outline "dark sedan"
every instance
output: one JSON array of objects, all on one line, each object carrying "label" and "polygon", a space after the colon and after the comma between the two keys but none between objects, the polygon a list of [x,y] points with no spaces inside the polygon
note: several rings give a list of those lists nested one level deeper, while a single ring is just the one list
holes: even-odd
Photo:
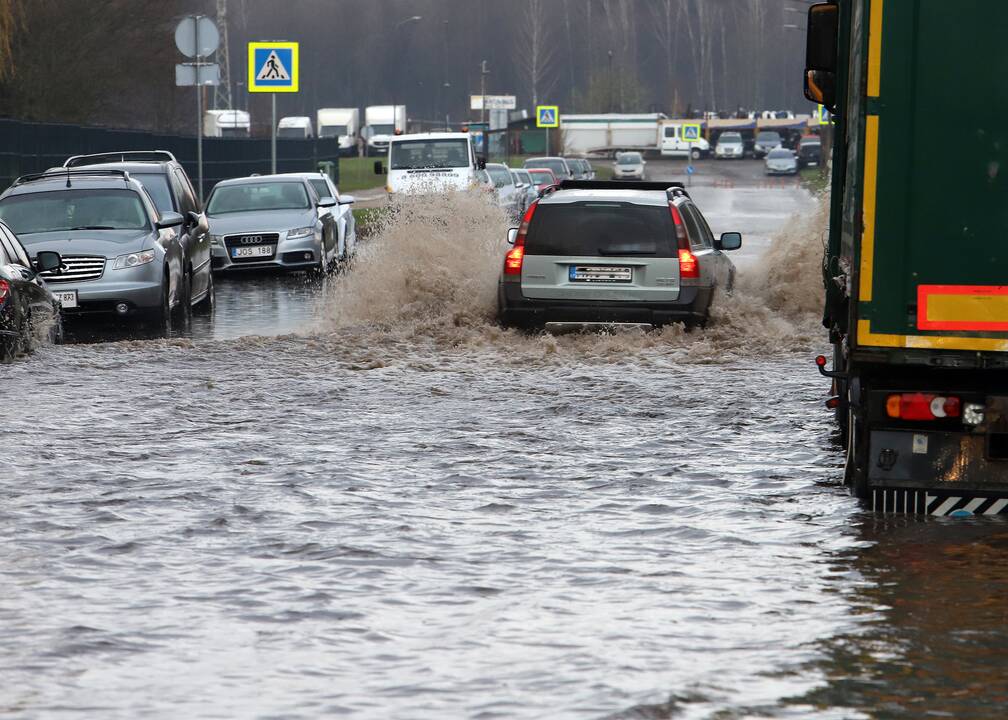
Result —
[{"label": "dark sedan", "polygon": [[63,263],[59,253],[43,251],[38,253],[34,264],[30,261],[27,253],[19,241],[6,225],[0,222],[0,361],[5,362],[22,353],[29,353],[33,351],[40,333],[44,329],[55,343],[62,339],[61,309],[57,299],[49,290],[38,272],[56,270]]}]

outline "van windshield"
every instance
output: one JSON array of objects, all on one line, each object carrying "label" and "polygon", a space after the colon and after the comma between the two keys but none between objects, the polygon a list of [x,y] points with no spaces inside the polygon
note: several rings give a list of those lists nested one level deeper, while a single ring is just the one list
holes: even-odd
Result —
[{"label": "van windshield", "polygon": [[300,127],[286,127],[277,129],[277,137],[287,139],[305,139],[307,136],[307,132],[306,128]]},{"label": "van windshield", "polygon": [[148,216],[139,195],[135,191],[116,189],[69,189],[12,195],[0,201],[0,217],[18,236],[47,232],[66,231],[78,229],[99,230],[149,230]]},{"label": "van windshield", "polygon": [[637,256],[674,257],[675,253],[670,214],[668,206],[651,206],[622,202],[600,202],[540,205],[533,216],[526,240],[525,253],[531,255],[568,256]]},{"label": "van windshield", "polygon": [[719,141],[723,143],[738,143],[742,142],[741,134],[737,133],[724,133],[720,136]]},{"label": "van windshield", "polygon": [[370,126],[372,136],[381,135],[393,135],[395,132],[395,126],[392,124],[379,124]]},{"label": "van windshield", "polygon": [[338,125],[334,126],[330,125],[321,125],[319,128],[319,137],[326,138],[337,137],[341,135],[346,135],[350,134],[346,125]]},{"label": "van windshield", "polygon": [[415,140],[393,142],[391,149],[390,170],[403,170],[429,168],[456,168],[469,166],[469,159],[468,144],[466,140],[444,139],[440,140]]}]

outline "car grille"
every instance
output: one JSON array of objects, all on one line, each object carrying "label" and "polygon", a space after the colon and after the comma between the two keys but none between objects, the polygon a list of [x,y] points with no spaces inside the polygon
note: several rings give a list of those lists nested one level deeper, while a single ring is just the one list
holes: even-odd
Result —
[{"label": "car grille", "polygon": [[106,257],[71,257],[63,256],[63,261],[60,271],[56,273],[49,271],[40,274],[48,282],[54,283],[87,281],[101,278],[105,269]]},{"label": "car grille", "polygon": [[277,245],[279,238],[279,233],[247,233],[239,235],[229,235],[224,237],[225,246],[229,248],[236,247],[263,245]]},{"label": "car grille", "polygon": [[[247,233],[239,235],[230,235],[224,237],[225,246],[228,250],[228,256],[233,264],[264,262],[273,262],[276,256],[276,249],[279,239],[279,233]],[[273,255],[268,257],[264,256],[235,258],[231,255],[230,248],[240,247],[271,246],[274,248]]]}]

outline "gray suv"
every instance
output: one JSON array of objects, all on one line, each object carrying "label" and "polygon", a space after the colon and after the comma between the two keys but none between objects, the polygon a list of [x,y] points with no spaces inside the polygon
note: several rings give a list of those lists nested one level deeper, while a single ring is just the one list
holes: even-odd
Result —
[{"label": "gray suv", "polygon": [[17,235],[32,256],[42,251],[55,251],[63,257],[60,269],[40,273],[67,315],[106,314],[122,317],[144,317],[160,328],[169,329],[175,321],[187,318],[191,296],[186,285],[186,271],[180,229],[186,220],[178,212],[159,212],[144,186],[126,171],[87,168],[61,170],[21,177],[0,196],[0,217]]},{"label": "gray suv", "polygon": [[183,167],[170,152],[161,150],[147,151],[122,151],[74,156],[64,162],[63,167],[72,169],[119,170],[128,172],[132,178],[141,181],[160,213],[174,212],[183,216],[183,223],[178,229],[180,243],[182,248],[184,273],[182,292],[190,301],[179,305],[181,314],[185,314],[185,308],[191,306],[198,310],[211,311],[215,300],[213,278],[211,270],[211,250],[208,222],[189,178]]},{"label": "gray suv", "polygon": [[514,246],[506,255],[498,289],[499,318],[505,326],[531,328],[554,324],[641,324],[659,327],[672,322],[684,322],[688,327],[705,325],[717,287],[731,292],[736,268],[723,251],[741,248],[741,234],[730,231],[715,239],[700,211],[679,182],[564,181],[554,190],[549,190],[525,212],[520,228],[509,231],[509,242]]}]

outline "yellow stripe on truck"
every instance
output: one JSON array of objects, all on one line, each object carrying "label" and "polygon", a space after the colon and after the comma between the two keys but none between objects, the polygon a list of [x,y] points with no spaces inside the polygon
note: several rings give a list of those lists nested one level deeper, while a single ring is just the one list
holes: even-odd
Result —
[{"label": "yellow stripe on truck", "polygon": [[944,336],[910,336],[894,334],[872,333],[870,320],[863,319],[858,321],[858,344],[867,347],[878,347],[947,350],[960,350],[982,352],[1008,352],[1008,339],[970,337]]},{"label": "yellow stripe on truck", "polygon": [[868,74],[867,81],[867,96],[875,98],[880,96],[883,13],[883,0],[871,0],[869,32]]},{"label": "yellow stripe on truck", "polygon": [[875,231],[879,126],[879,116],[869,114],[866,118],[863,217],[864,226],[862,235],[860,273],[859,300],[865,302],[872,301],[873,285],[873,263]]}]

